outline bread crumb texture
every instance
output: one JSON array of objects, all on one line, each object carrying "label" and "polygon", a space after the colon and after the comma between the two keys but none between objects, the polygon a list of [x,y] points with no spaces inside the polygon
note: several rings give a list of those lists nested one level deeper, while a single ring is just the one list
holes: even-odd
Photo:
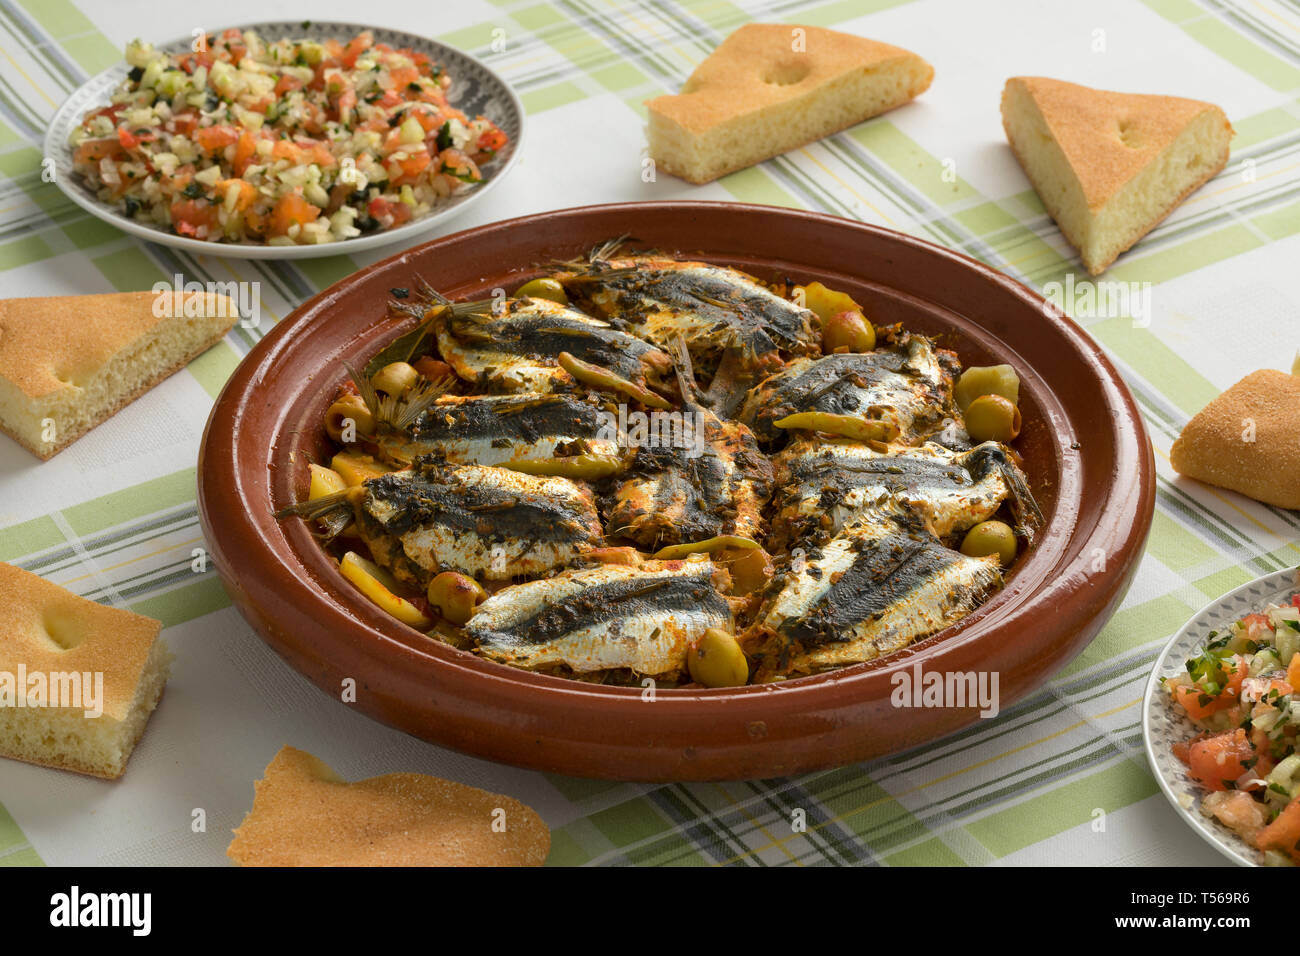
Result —
[{"label": "bread crumb texture", "polygon": [[[160,636],[161,622],[88,600],[11,564],[0,563],[0,607],[6,620],[0,630],[0,677],[27,699],[33,677],[52,687],[59,681],[67,692],[75,676],[81,699],[77,706],[52,706],[54,693],[48,695],[43,706],[20,706],[7,698],[0,708],[0,756],[107,778],[120,777],[163,691],[172,658]],[[98,681],[100,716],[85,715]],[[19,674],[28,676],[27,686],[16,685]]]},{"label": "bread crumb texture", "polygon": [[0,429],[45,460],[185,365],[220,340],[239,318],[238,305],[227,296],[209,293],[135,292],[92,295],[0,300]]}]

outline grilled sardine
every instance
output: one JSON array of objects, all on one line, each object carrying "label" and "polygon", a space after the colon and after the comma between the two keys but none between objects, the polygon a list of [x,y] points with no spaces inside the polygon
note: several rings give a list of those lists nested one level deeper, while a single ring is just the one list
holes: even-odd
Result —
[{"label": "grilled sardine", "polygon": [[615,323],[617,327],[636,334],[662,348],[681,335],[697,362],[715,359],[725,347],[740,348],[757,357],[780,350],[797,356],[815,351],[819,341],[812,312],[778,296],[750,276],[732,268],[656,256],[594,259],[587,268],[555,275],[578,300]]},{"label": "grilled sardine", "polygon": [[864,510],[893,501],[905,506],[922,518],[937,537],[946,538],[993,516],[1007,500],[1019,532],[1029,541],[1042,516],[1021,472],[1004,446],[989,441],[967,452],[955,452],[931,442],[915,448],[897,445],[872,447],[849,441],[822,442],[805,439],[794,442],[774,458],[776,495],[772,531],[772,547],[780,551],[830,537]]},{"label": "grilled sardine", "polygon": [[506,299],[497,310],[492,300],[447,306],[433,320],[440,353],[462,379],[497,392],[530,393],[570,392],[579,388],[577,380],[559,364],[560,353],[568,353],[579,360],[605,370],[646,390],[654,384],[648,377],[671,372],[671,363],[666,354],[638,337],[613,329],[609,323],[542,298]]},{"label": "grilled sardine", "polygon": [[684,411],[692,433],[682,443],[638,448],[627,477],[612,495],[606,528],[610,537],[626,537],[649,549],[726,535],[759,539],[764,527],[762,512],[771,494],[772,468],[747,428],[736,422],[723,422],[707,410],[697,409]]},{"label": "grilled sardine", "polygon": [[449,464],[507,465],[514,463],[586,455],[619,460],[628,453],[617,433],[617,418],[593,401],[563,394],[522,394],[489,396],[443,396],[419,415],[402,431],[381,426],[375,442],[386,459],[404,465],[421,456],[431,455]]},{"label": "grilled sardine", "polygon": [[815,354],[821,341],[813,312],[778,296],[754,278],[736,269],[654,255],[614,257],[619,239],[593,251],[589,258],[554,276],[585,309],[608,318],[617,328],[635,334],[665,350],[677,337],[684,340],[696,365],[712,380],[701,401],[723,418],[731,418],[748,388],[783,360],[783,356]]},{"label": "grilled sardine", "polygon": [[766,378],[748,393],[738,417],[763,441],[776,441],[784,430],[798,428],[839,433],[837,421],[879,423],[879,438],[912,444],[953,417],[951,392],[958,369],[955,358],[947,351],[935,349],[927,337],[902,332],[893,336],[892,344],[867,353],[837,353],[817,359],[795,358],[781,371]]},{"label": "grilled sardine", "polygon": [[943,546],[916,516],[902,510],[868,509],[823,547],[795,557],[788,571],[773,582],[774,595],[768,597],[745,644],[756,648],[761,661],[757,678],[761,681],[797,676],[891,654],[962,619],[977,607],[1003,581],[997,557],[970,558]]},{"label": "grilled sardine", "polygon": [[684,669],[688,647],[710,627],[730,628],[733,620],[731,607],[714,582],[719,569],[708,559],[696,558],[683,561],[649,562],[639,567],[607,566],[567,571],[545,580],[527,582],[502,589],[481,604],[465,628],[483,656],[518,667],[534,669],[563,665],[579,673],[620,668],[651,676],[674,674]]},{"label": "grilled sardine", "polygon": [[494,467],[471,465],[447,466],[419,458],[411,468],[367,480],[355,504],[357,529],[379,564],[389,569],[400,581],[423,589],[436,573],[451,570],[484,580],[507,580],[517,577],[542,575],[567,566],[601,544],[601,527],[593,496],[585,486],[563,477],[539,477]]}]

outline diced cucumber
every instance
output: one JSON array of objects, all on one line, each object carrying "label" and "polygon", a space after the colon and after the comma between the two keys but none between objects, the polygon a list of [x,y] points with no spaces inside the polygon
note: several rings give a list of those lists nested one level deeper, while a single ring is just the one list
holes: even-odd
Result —
[{"label": "diced cucumber", "polygon": [[138,39],[129,42],[124,53],[127,64],[134,68],[142,67],[148,68],[155,55],[152,45],[143,42]]},{"label": "diced cucumber", "polygon": [[329,194],[322,188],[318,182],[309,182],[304,188],[303,195],[308,201],[317,206],[324,208],[329,204]]},{"label": "diced cucumber", "polygon": [[1277,765],[1268,775],[1267,780],[1270,784],[1276,784],[1287,789],[1291,788],[1293,778],[1300,769],[1300,754],[1292,754],[1281,761]]},{"label": "diced cucumber", "polygon": [[140,87],[152,89],[156,86],[164,71],[164,61],[160,59],[150,62],[146,67],[140,81]]},{"label": "diced cucumber", "polygon": [[1276,644],[1275,651],[1282,667],[1287,667],[1296,653],[1300,652],[1300,632],[1284,625],[1278,629],[1276,636]]},{"label": "diced cucumber", "polygon": [[165,70],[157,82],[157,89],[159,94],[170,99],[182,91],[188,86],[189,76],[181,70]]},{"label": "diced cucumber", "polygon": [[1272,649],[1263,649],[1255,655],[1249,667],[1249,676],[1254,677],[1272,670],[1276,670],[1283,666],[1278,657]]},{"label": "diced cucumber", "polygon": [[314,66],[320,63],[324,57],[324,49],[322,45],[313,41],[303,41],[299,46],[299,53],[305,62]]},{"label": "diced cucumber", "polygon": [[420,143],[425,139],[425,132],[423,127],[415,117],[411,116],[406,119],[402,124],[400,130],[400,142],[405,145],[412,145]]}]

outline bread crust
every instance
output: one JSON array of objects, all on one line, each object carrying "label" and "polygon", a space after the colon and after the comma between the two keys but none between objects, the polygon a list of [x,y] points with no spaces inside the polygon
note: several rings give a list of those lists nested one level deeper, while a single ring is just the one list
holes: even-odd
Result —
[{"label": "bread crust", "polygon": [[[680,94],[663,95],[649,101],[651,155],[663,170],[700,185],[833,134],[907,102],[930,86],[934,69],[916,54],[887,44],[819,27],[750,23],[735,31],[691,73]],[[811,118],[824,107],[826,115],[818,126],[794,136],[781,135],[792,108]],[[862,102],[849,96],[845,88],[868,76],[879,74],[879,95]],[[752,144],[757,137],[764,148],[742,152],[726,136]],[[703,151],[717,154],[699,170],[694,157]],[[794,50],[794,30],[803,30],[803,49]],[[685,151],[679,141],[691,143]]]},{"label": "bread crust", "polygon": [[[236,831],[226,855],[240,866],[528,866],[541,866],[550,850],[550,832],[536,812],[516,799],[425,774],[393,773],[348,783],[315,756],[287,745],[277,753],[256,785],[253,806]],[[502,830],[493,829],[495,815],[501,815]]]},{"label": "bread crust", "polygon": [[[1251,373],[1212,401],[1187,424],[1169,452],[1171,464],[1179,474],[1240,493],[1264,503],[1286,509],[1300,509],[1300,443],[1300,377],[1270,368]],[[1253,423],[1253,441],[1246,440]]]},{"label": "bread crust", "polygon": [[[870,114],[812,135],[766,158],[769,159],[798,150],[858,124],[874,116],[879,115],[904,105],[914,99],[916,94],[901,97],[896,101]],[[732,173],[749,167],[756,164],[746,160],[738,160],[714,174],[706,177],[693,177],[686,169],[678,167],[671,159],[667,158],[661,161],[656,160],[664,170],[695,185],[705,185]]]}]

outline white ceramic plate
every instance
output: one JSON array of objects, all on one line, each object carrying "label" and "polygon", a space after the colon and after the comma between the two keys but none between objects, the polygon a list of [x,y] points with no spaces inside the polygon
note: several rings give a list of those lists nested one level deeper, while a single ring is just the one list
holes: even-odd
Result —
[{"label": "white ceramic plate", "polygon": [[1200,731],[1173,703],[1160,684],[1160,678],[1185,673],[1185,662],[1199,653],[1209,641],[1211,631],[1222,630],[1231,623],[1272,603],[1286,603],[1297,590],[1297,569],[1288,569],[1267,575],[1241,586],[1203,608],[1175,636],[1158,657],[1143,699],[1143,736],[1148,758],[1160,787],[1177,811],[1200,836],[1231,860],[1243,866],[1256,866],[1262,863],[1263,854],[1217,821],[1200,813],[1200,805],[1204,790],[1189,777],[1186,766],[1173,755],[1173,744],[1191,739]]},{"label": "white ceramic plate", "polygon": [[[510,142],[483,169],[484,181],[448,198],[424,216],[393,229],[332,243],[290,246],[206,241],[176,235],[160,227],[130,221],[121,210],[99,200],[87,183],[74,173],[68,136],[88,111],[107,105],[111,95],[129,71],[125,60],[91,79],[74,92],[55,114],[45,139],[44,155],[54,161],[56,184],[79,206],[115,227],[146,240],[203,254],[250,259],[295,259],[347,254],[374,247],[406,241],[458,215],[507,175],[520,153],[524,112],[517,95],[494,71],[472,56],[432,40],[404,32],[344,23],[295,21],[239,25],[240,30],[254,30],[270,42],[282,39],[347,39],[368,28],[377,41],[422,52],[449,71],[454,81],[448,93],[450,103],[471,116],[482,114],[493,120],[507,135]],[[185,52],[190,48],[191,36],[158,46],[164,52]]]}]

